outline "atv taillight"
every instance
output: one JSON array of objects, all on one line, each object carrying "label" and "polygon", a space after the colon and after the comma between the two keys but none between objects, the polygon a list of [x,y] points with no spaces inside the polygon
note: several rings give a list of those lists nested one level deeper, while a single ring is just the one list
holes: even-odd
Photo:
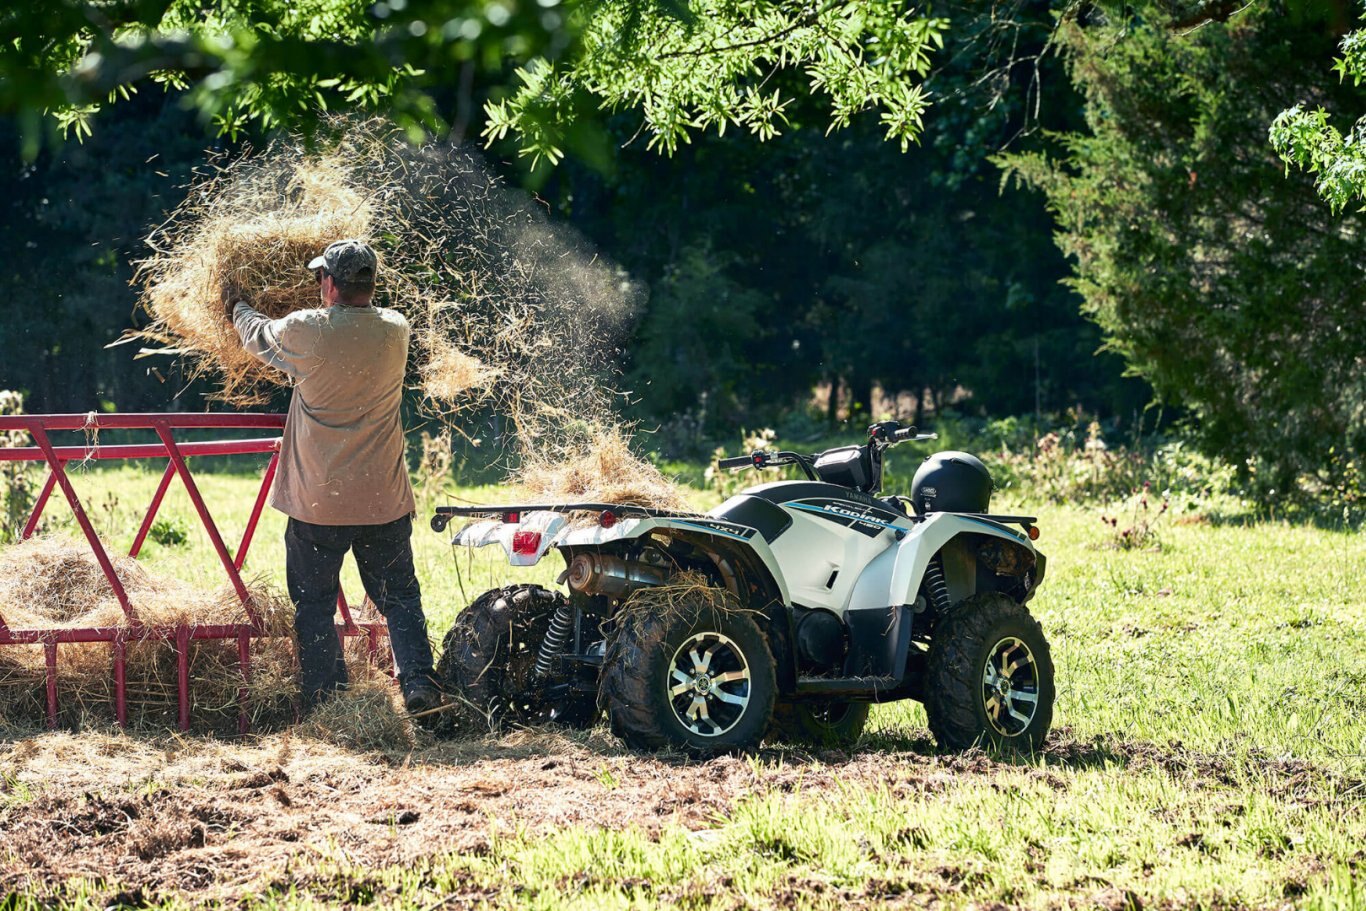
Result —
[{"label": "atv taillight", "polygon": [[540,532],[530,531],[517,531],[512,535],[512,550],[514,554],[526,556],[534,556],[539,552],[542,536]]},{"label": "atv taillight", "polygon": [[1037,526],[1031,526],[1033,525],[1027,527],[1027,534],[1030,540],[1033,541],[1037,540],[1040,536],[1040,532]]},{"label": "atv taillight", "polygon": [[618,517],[616,513],[610,510],[604,510],[599,517],[599,523],[602,528],[609,529],[613,527],[617,522]]},{"label": "atv taillight", "polygon": [[519,524],[520,520],[520,512],[507,512],[502,515],[502,521],[506,524]]}]

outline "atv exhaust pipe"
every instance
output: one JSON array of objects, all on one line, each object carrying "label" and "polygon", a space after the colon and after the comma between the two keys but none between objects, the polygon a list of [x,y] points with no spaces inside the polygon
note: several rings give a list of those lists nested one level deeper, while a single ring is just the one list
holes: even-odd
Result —
[{"label": "atv exhaust pipe", "polygon": [[616,556],[581,553],[573,558],[568,569],[567,583],[572,590],[586,595],[623,596],[642,588],[662,584],[665,580],[665,569],[636,561],[628,561]]}]

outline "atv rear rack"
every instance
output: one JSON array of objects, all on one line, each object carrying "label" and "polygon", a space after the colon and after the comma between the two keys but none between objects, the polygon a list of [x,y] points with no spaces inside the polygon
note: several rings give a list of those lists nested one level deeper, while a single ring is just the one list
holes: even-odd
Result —
[{"label": "atv rear rack", "polygon": [[554,512],[610,512],[620,517],[634,516],[650,518],[669,517],[698,517],[698,514],[680,511],[628,505],[589,502],[585,503],[565,503],[491,506],[437,506],[431,522],[432,530],[442,532],[454,517],[469,517],[500,518],[505,522],[516,523],[523,513],[543,511]]},{"label": "atv rear rack", "polygon": [[[694,518],[703,517],[696,513],[629,505],[588,502],[582,503],[525,504],[507,505],[437,506],[430,525],[435,532],[443,532],[454,517],[500,518],[505,522],[516,523],[523,513],[542,511],[555,512],[610,512],[620,517],[633,516],[651,518],[667,517]],[[1027,530],[1038,522],[1036,516],[1003,515],[984,513],[951,513],[968,518],[980,519],[1003,524],[1020,525]],[[925,516],[907,514],[907,520],[913,522],[925,521]]]}]

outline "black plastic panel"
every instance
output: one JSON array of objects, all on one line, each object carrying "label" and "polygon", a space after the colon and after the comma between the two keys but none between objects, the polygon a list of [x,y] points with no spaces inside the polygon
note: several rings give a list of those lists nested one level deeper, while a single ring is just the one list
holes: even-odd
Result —
[{"label": "black plastic panel", "polygon": [[767,543],[771,543],[792,525],[792,518],[786,511],[766,499],[742,494],[727,501],[714,515],[723,519],[756,529]]}]

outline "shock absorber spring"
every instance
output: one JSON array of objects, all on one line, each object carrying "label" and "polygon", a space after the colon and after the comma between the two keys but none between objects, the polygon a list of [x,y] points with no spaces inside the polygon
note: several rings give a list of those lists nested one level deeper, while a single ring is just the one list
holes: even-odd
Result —
[{"label": "shock absorber spring", "polygon": [[951,599],[943,569],[941,556],[936,554],[929,563],[925,572],[925,585],[938,614],[942,616],[947,613],[951,605]]},{"label": "shock absorber spring", "polygon": [[568,642],[574,626],[574,609],[571,604],[565,603],[559,606],[552,618],[547,632],[540,647],[534,667],[535,674],[540,678],[549,675],[556,657],[561,653]]}]

